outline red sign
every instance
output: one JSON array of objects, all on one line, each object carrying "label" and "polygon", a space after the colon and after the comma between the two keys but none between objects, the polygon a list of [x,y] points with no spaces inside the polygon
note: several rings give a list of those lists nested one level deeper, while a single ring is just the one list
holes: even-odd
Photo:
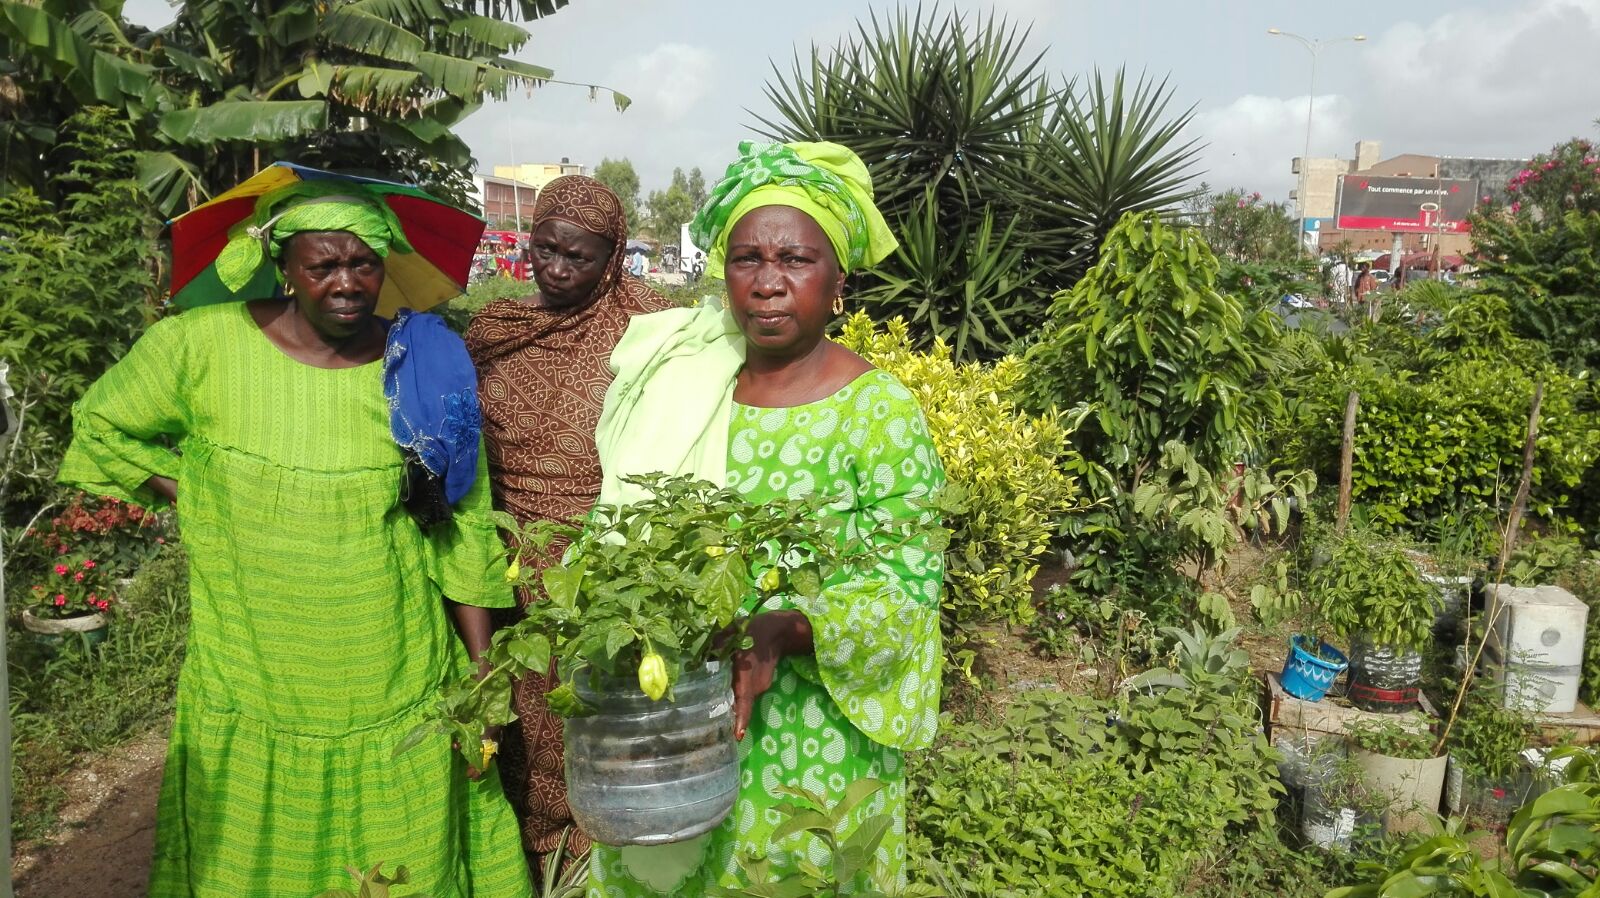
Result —
[{"label": "red sign", "polygon": [[1471,229],[1467,218],[1477,202],[1478,193],[1476,180],[1369,176],[1352,174],[1340,176],[1335,227],[1342,230],[1371,230],[1393,232],[1465,233]]}]

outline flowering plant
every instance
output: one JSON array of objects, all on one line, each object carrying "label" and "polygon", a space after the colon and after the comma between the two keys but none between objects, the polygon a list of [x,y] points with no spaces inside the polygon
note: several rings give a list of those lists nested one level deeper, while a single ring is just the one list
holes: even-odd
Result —
[{"label": "flowering plant", "polygon": [[115,602],[116,598],[104,568],[94,560],[75,556],[56,561],[44,580],[33,585],[29,595],[28,609],[35,618],[63,619],[108,611]]},{"label": "flowering plant", "polygon": [[30,530],[27,535],[35,540],[43,553],[52,558],[73,554],[83,557],[97,559],[97,565],[111,577],[130,576],[159,552],[170,534],[170,521],[166,516],[111,497],[95,497],[81,492],[73,495],[66,507],[45,526]]}]

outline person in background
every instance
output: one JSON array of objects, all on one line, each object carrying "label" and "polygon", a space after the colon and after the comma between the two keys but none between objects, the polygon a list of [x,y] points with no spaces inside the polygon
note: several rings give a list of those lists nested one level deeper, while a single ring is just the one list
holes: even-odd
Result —
[{"label": "person in background", "polygon": [[[726,279],[727,307],[682,308],[636,317],[611,357],[616,373],[596,435],[604,477],[599,501],[625,504],[638,488],[622,479],[657,471],[725,483],[755,502],[821,497],[828,512],[842,517],[838,542],[877,549],[875,561],[830,577],[817,599],[782,594],[763,601],[753,581],[746,601],[752,645],[733,657],[734,728],[740,744],[741,785],[734,810],[718,828],[694,841],[655,848],[595,846],[588,894],[616,898],[668,895],[695,898],[739,884],[738,857],[752,851],[768,855],[774,875],[793,874],[808,854],[798,840],[772,844],[782,786],[816,789],[836,803],[855,782],[875,778],[886,786],[856,811],[852,824],[881,813],[892,822],[872,860],[890,883],[905,883],[905,751],[928,747],[937,729],[942,655],[939,618],[944,556],[931,544],[939,521],[932,500],[946,478],[919,404],[905,385],[826,336],[829,323],[842,314],[845,274],[877,263],[898,245],[873,202],[868,170],[852,151],[833,143],[745,144],[691,225],[695,244],[710,248],[709,271]],[[913,530],[910,540],[878,539],[880,524]],[[864,875],[845,886],[860,890]]]},{"label": "person in background", "polygon": [[[496,506],[522,522],[540,519],[566,522],[588,513],[598,494],[602,476],[593,441],[604,395],[613,375],[606,362],[632,317],[674,305],[625,270],[627,224],[619,198],[599,181],[583,176],[564,176],[552,181],[538,194],[529,253],[536,291],[525,297],[492,301],[475,315],[466,332],[467,348],[476,366],[489,469]],[[552,676],[529,675],[515,684],[514,702],[519,718],[506,732],[503,760],[506,788],[522,824],[523,844],[533,864],[556,847],[571,820],[564,780],[561,719],[550,712],[544,696],[557,684]],[[556,545],[545,558],[524,558],[522,563],[537,571],[559,557],[564,546]],[[566,844],[577,855],[588,841],[577,833]],[[541,597],[522,594],[519,605]]]},{"label": "person in background", "polygon": [[1358,265],[1353,291],[1356,303],[1365,303],[1368,295],[1377,288],[1376,279],[1371,270],[1371,263],[1363,262]]},{"label": "person in background", "polygon": [[434,733],[400,756],[394,750],[426,718],[442,684],[459,678],[490,642],[489,608],[512,604],[479,446],[474,373],[461,341],[436,316],[403,312],[391,323],[374,315],[388,262],[413,251],[392,211],[357,183],[316,180],[266,193],[215,263],[227,287],[237,291],[264,265],[276,268],[285,297],[203,306],[157,322],[74,406],[74,436],[58,476],[63,483],[145,505],[176,503],[189,560],[192,617],[157,810],[156,847],[148,894],[154,898],[309,896],[348,884],[345,867],[405,863],[416,889],[438,898],[525,898],[531,889],[512,814],[493,772],[479,779],[452,750],[449,736]]}]

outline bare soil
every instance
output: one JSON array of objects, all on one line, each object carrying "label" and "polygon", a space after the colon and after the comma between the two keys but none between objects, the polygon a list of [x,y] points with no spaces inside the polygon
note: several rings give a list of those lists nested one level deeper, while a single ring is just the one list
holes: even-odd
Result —
[{"label": "bare soil", "polygon": [[132,742],[102,755],[67,775],[64,784],[68,795],[57,830],[48,839],[17,845],[11,875],[18,898],[138,898],[145,895],[154,843],[156,805],[170,724],[163,724]]}]

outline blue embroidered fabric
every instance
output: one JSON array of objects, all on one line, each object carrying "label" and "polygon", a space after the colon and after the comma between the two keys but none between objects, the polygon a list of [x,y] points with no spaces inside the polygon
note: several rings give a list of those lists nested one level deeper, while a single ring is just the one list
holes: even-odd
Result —
[{"label": "blue embroidered fabric", "polygon": [[[450,508],[472,488],[477,470],[481,422],[475,370],[461,338],[436,315],[401,309],[389,330],[384,360],[383,385],[390,412],[391,431],[396,442],[407,454],[408,461],[421,468],[421,484],[416,477],[408,477],[410,489],[407,506],[425,527],[450,516]],[[410,501],[419,489],[442,493],[444,507],[423,513],[419,504]]]}]

